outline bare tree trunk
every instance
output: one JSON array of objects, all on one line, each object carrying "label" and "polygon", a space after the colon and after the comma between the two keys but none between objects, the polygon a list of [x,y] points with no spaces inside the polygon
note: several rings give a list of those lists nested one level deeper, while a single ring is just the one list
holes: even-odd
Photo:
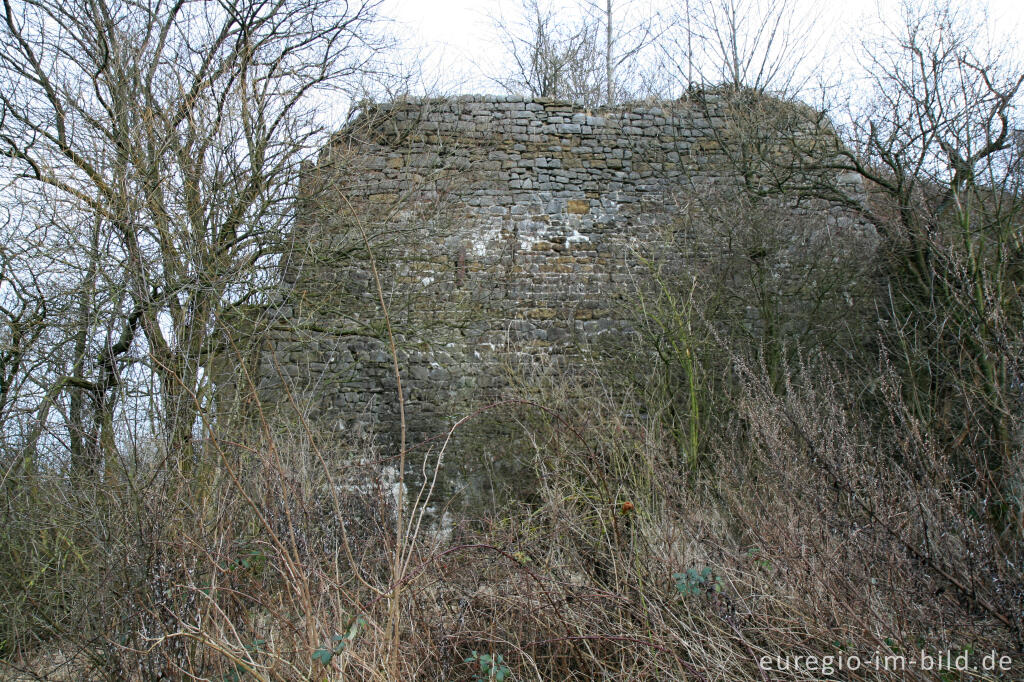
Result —
[{"label": "bare tree trunk", "polygon": [[606,53],[605,57],[606,61],[606,98],[608,106],[614,103],[614,70],[613,54],[614,42],[613,19],[613,7],[612,0],[606,0]]},{"label": "bare tree trunk", "polygon": [[692,45],[693,41],[692,16],[691,0],[686,0],[685,4],[686,18],[686,46],[687,53],[686,57],[687,61],[687,87],[694,85],[693,70],[693,49]]},{"label": "bare tree trunk", "polygon": [[[88,440],[84,418],[84,396],[83,387],[73,386],[69,393],[69,443],[73,478],[80,478],[89,469],[86,452]],[[88,312],[88,304],[85,290],[79,293],[78,321],[75,336],[72,376],[76,381],[84,381],[84,363],[86,351]]]},{"label": "bare tree trunk", "polygon": [[[74,350],[71,386],[69,390],[69,425],[72,471],[78,481],[93,477],[99,470],[100,461],[99,426],[101,421],[98,417],[100,406],[96,392],[87,388],[86,367],[86,356],[89,352],[88,340],[93,321],[99,263],[99,241],[101,221],[95,218],[92,223],[89,241],[88,268],[78,293],[78,304],[76,328],[74,332]],[[92,399],[93,417],[87,420],[85,413],[85,399],[88,394]]]}]

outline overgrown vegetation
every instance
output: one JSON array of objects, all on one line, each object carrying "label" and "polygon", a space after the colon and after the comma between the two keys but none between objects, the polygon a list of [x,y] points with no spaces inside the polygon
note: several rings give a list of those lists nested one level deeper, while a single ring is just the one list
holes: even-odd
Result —
[{"label": "overgrown vegetation", "polygon": [[[0,248],[0,418],[0,677],[31,680],[516,680],[1019,679],[1024,661],[1024,255],[1021,137],[1014,119],[1024,74],[975,49],[950,11],[912,16],[874,68],[875,106],[838,129],[844,144],[827,154],[770,154],[761,143],[785,134],[763,94],[733,82],[720,89],[743,104],[737,188],[687,188],[664,243],[687,251],[686,272],[667,270],[652,250],[627,304],[638,312],[635,344],[593,358],[571,376],[541,372],[421,447],[422,487],[405,480],[406,442],[391,451],[355,436],[345,440],[298,413],[290,423],[261,413],[243,349],[221,342],[229,312],[260,300],[271,233],[286,224],[304,139],[303,117],[276,131],[267,116],[290,109],[268,84],[303,102],[287,60],[293,46],[273,26],[327,45],[304,68],[309,88],[328,78],[335,50],[365,16],[318,15],[319,3],[284,3],[291,13],[227,2],[212,16],[188,2],[184,14],[211,32],[177,34],[179,16],[96,3],[52,15],[29,3],[6,8],[4,83],[36,88],[39,100],[4,90],[3,151],[16,169],[15,195],[33,208]],[[527,444],[536,493],[448,521],[432,475],[461,429],[495,419]],[[809,206],[826,199],[856,206],[877,232],[868,256],[839,232],[826,242]],[[81,69],[60,73],[34,49],[53,21],[83,39],[67,48]],[[163,59],[146,72],[142,58],[176,38],[190,72],[184,91]],[[1011,662],[991,670],[923,669],[921,657],[965,656],[976,667],[990,651]],[[237,404],[212,398],[213,357],[237,366]],[[205,144],[224,155],[204,173],[188,159]],[[398,384],[403,370],[388,317],[384,318]],[[388,311],[379,279],[367,287]],[[348,255],[370,251],[366,234]],[[713,252],[695,236],[730,246]],[[792,194],[796,177],[816,178]]]}]

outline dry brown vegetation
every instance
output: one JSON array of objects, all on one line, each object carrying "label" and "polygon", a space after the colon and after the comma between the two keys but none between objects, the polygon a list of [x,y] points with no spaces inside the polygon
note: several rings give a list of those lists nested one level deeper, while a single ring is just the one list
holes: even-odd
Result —
[{"label": "dry brown vegetation", "polygon": [[[1019,652],[1021,575],[1013,570],[1019,544],[973,513],[981,501],[961,484],[957,466],[909,414],[890,366],[881,366],[877,391],[889,414],[879,421],[849,403],[850,386],[826,366],[785,369],[785,392],[776,391],[766,369],[736,361],[737,400],[705,445],[699,470],[686,473],[674,439],[658,415],[637,419],[650,406],[618,386],[595,392],[601,375],[584,377],[588,399],[564,381],[542,386],[493,410],[531,430],[539,485],[537,503],[508,506],[485,518],[460,518],[445,534],[425,526],[407,536],[396,590],[393,492],[373,450],[361,449],[362,463],[334,441],[327,447],[302,427],[245,444],[212,434],[207,444],[219,462],[198,491],[172,476],[141,476],[124,486],[71,494],[62,481],[38,479],[7,498],[4,575],[5,642],[18,642],[7,668],[27,679],[473,679],[480,665],[464,661],[474,652],[500,654],[513,679],[816,679],[821,673],[759,671],[761,656],[871,656],[945,651]],[[892,679],[892,673],[865,670],[840,674],[842,679]],[[398,617],[398,648],[389,635]],[[908,668],[907,677],[932,678]]]}]

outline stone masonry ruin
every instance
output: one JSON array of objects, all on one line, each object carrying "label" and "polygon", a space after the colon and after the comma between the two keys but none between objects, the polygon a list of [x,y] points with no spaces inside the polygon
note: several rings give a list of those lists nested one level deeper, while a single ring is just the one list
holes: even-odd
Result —
[{"label": "stone masonry ruin", "polygon": [[[758,131],[727,98],[711,93],[683,101],[589,111],[567,102],[494,96],[402,100],[386,104],[366,104],[303,174],[299,224],[283,267],[284,288],[270,314],[277,319],[261,357],[259,387],[264,403],[297,405],[311,420],[337,431],[394,435],[397,424],[394,374],[366,247],[369,243],[379,270],[399,348],[411,444],[442,434],[456,419],[499,398],[519,371],[563,372],[605,340],[627,337],[631,326],[628,293],[642,275],[644,259],[657,252],[671,264],[679,239],[690,237],[671,229],[691,196],[754,182],[806,183],[806,177],[775,178],[801,154],[834,152],[835,141],[805,107],[768,100],[786,122],[770,132]],[[822,234],[873,234],[853,205],[819,199],[786,209],[814,220]],[[834,175],[827,180],[855,197],[864,195],[856,177]]]}]

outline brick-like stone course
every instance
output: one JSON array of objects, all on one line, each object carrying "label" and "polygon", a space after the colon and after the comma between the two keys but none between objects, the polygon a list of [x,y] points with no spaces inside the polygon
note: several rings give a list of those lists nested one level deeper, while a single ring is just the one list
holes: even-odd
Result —
[{"label": "brick-like stone course", "polygon": [[[546,366],[562,372],[602,339],[623,338],[630,330],[629,292],[644,272],[638,257],[659,248],[671,258],[670,227],[686,198],[709,187],[736,186],[747,180],[735,165],[740,133],[724,99],[712,94],[690,101],[592,111],[563,102],[515,97],[469,97],[411,100],[365,105],[353,122],[335,136],[303,178],[300,225],[292,236],[293,250],[285,262],[283,294],[271,312],[279,321],[262,358],[260,387],[265,401],[282,404],[285,382],[312,417],[336,428],[393,432],[396,422],[395,384],[375,290],[363,244],[363,231],[377,258],[398,341],[411,443],[434,435],[474,407],[500,396],[511,374],[524,366]],[[854,209],[819,202],[810,209],[819,212],[823,230],[871,231]],[[780,160],[796,142],[823,136],[820,124],[794,104],[793,124],[776,144]]]}]

